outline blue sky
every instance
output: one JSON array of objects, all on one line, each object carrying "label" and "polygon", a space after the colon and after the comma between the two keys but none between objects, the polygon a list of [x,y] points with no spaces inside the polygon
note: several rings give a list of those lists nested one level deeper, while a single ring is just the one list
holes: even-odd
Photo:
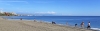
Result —
[{"label": "blue sky", "polygon": [[23,13],[27,14],[25,13],[30,14],[49,14],[52,15],[50,14],[57,15],[63,15],[76,16],[100,16],[99,12],[100,14],[100,0],[0,0],[0,9],[7,12],[14,12],[19,13]]}]

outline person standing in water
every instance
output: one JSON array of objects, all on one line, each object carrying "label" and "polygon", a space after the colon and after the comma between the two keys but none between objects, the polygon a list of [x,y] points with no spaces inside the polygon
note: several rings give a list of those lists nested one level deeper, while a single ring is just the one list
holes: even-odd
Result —
[{"label": "person standing in water", "polygon": [[88,29],[92,28],[90,26],[90,22],[88,22],[87,30]]},{"label": "person standing in water", "polygon": [[82,22],[81,25],[82,28],[84,28],[84,22]]}]

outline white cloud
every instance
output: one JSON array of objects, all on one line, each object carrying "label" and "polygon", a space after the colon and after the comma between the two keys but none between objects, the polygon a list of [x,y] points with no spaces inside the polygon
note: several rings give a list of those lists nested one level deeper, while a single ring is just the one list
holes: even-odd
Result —
[{"label": "white cloud", "polygon": [[57,13],[52,11],[50,12],[46,12],[49,14],[53,14]]},{"label": "white cloud", "polygon": [[1,2],[27,2],[25,1],[0,1]]},{"label": "white cloud", "polygon": [[25,1],[0,1],[1,6],[2,5],[6,5],[13,6],[13,5],[9,3],[22,3],[29,4],[29,2]]},{"label": "white cloud", "polygon": [[12,6],[13,5],[7,3],[4,5],[8,5]]},{"label": "white cloud", "polygon": [[55,1],[32,1],[35,3],[53,3]]},{"label": "white cloud", "polygon": [[35,12],[35,14],[56,14],[56,12],[50,11],[46,12]]},{"label": "white cloud", "polygon": [[0,12],[5,12],[3,8],[0,8]]},{"label": "white cloud", "polygon": [[25,3],[29,3],[26,1],[0,1],[1,2],[8,2],[6,3],[12,2],[10,3],[16,2]]},{"label": "white cloud", "polygon": [[12,5],[1,0],[0,1],[0,5]]}]

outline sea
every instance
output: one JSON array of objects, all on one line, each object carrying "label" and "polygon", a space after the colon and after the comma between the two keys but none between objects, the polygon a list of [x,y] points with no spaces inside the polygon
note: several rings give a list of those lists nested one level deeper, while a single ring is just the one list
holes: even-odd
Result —
[{"label": "sea", "polygon": [[21,18],[27,20],[39,20],[44,21],[49,23],[53,21],[57,23],[55,24],[59,24],[66,25],[66,23],[69,25],[74,26],[76,23],[78,27],[79,26],[80,27],[81,22],[84,22],[85,27],[87,27],[89,21],[91,24],[91,29],[100,30],[100,16],[9,16],[5,18],[13,19],[11,18],[16,19],[20,19]]}]

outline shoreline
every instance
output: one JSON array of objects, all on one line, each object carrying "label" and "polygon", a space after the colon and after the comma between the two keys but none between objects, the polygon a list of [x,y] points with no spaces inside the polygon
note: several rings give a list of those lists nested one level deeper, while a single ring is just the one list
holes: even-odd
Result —
[{"label": "shoreline", "polygon": [[[76,27],[67,26],[55,24],[52,24],[47,22],[41,21],[43,22],[36,20],[37,22],[35,23],[41,23],[39,24],[44,23],[43,26],[45,24],[52,25],[60,27],[64,27],[65,29],[68,28],[73,29],[71,30],[76,29],[77,29],[81,30],[82,28]],[[33,22],[35,21],[31,20],[14,20],[16,19],[11,20],[7,19],[6,21],[12,21],[23,22],[30,22],[28,21]],[[84,30],[88,30],[90,29],[82,29]],[[89,30],[91,31],[95,31],[97,30]]]},{"label": "shoreline", "polygon": [[[71,27],[75,27],[75,26],[68,24],[69,25],[61,24],[57,24],[55,25],[66,26]],[[49,22],[41,20],[36,20],[38,22],[46,23],[51,24],[51,22]],[[92,28],[89,30],[96,30],[100,31],[100,28]],[[32,20],[22,19],[25,21],[35,21],[33,20]],[[10,20],[17,20],[17,21],[21,19],[7,19]],[[78,26],[76,27],[81,29],[81,27]],[[85,26],[83,29],[87,29]]]}]

